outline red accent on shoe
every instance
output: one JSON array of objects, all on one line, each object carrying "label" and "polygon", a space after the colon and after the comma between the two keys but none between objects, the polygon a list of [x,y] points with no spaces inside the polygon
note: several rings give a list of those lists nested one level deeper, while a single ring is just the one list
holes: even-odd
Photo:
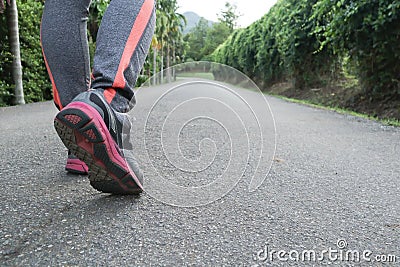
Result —
[{"label": "red accent on shoe", "polygon": [[73,124],[75,125],[79,123],[82,119],[79,116],[75,115],[68,115],[64,117]]},{"label": "red accent on shoe", "polygon": [[65,168],[68,172],[76,174],[80,174],[84,175],[88,174],[88,166],[82,161],[78,159],[67,159],[67,163]]},{"label": "red accent on shoe", "polygon": [[110,105],[111,103],[114,98],[116,94],[116,90],[112,88],[107,88],[104,92],[104,96],[106,100]]},{"label": "red accent on shoe", "polygon": [[96,138],[96,136],[93,130],[91,129],[89,129],[89,130],[85,132],[92,140],[95,140]]}]

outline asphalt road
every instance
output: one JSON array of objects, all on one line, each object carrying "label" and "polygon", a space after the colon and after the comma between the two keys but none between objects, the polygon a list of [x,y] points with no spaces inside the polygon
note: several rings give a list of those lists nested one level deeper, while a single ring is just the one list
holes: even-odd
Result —
[{"label": "asphalt road", "polygon": [[[152,194],[145,193],[139,198],[101,194],[91,188],[86,177],[69,175],[64,170],[66,151],[51,125],[57,109],[49,102],[0,109],[1,138],[0,143],[0,266],[256,266],[317,266],[331,264],[341,266],[399,266],[400,260],[400,130],[363,119],[299,105],[268,97],[276,124],[277,148],[271,170],[259,188],[251,193],[246,174],[227,195],[207,205],[186,208],[165,204]],[[159,145],[151,143],[159,139],[160,127],[165,119],[160,115],[149,119],[148,132],[136,128],[138,141],[147,136],[146,150],[161,176],[167,176],[181,186],[205,184],[227,166],[226,158],[233,158],[232,148],[226,145],[226,131],[215,123],[208,127],[202,121],[194,122],[182,132],[181,153],[166,149],[170,158],[165,158]],[[171,157],[193,158],[193,163],[203,154],[198,145],[205,137],[216,140],[214,144],[203,143],[205,151],[212,150],[211,164],[203,178],[185,172],[175,173]],[[349,250],[367,252],[367,257],[359,262],[344,257],[336,259],[334,250],[345,252]],[[296,251],[301,255],[304,250],[313,250],[324,259],[308,260],[297,257]],[[223,107],[212,106],[209,111],[223,118],[229,115]],[[147,118],[140,108],[135,110],[135,118],[139,122]],[[382,255],[392,262],[391,255],[397,256],[397,262],[377,264]],[[153,114],[168,113],[161,103]],[[145,104],[148,99],[145,92],[137,101]],[[229,136],[234,136],[237,130],[230,128]],[[250,97],[256,97],[256,92],[245,92]],[[140,161],[146,162],[144,155],[137,155]],[[237,132],[243,134],[243,128],[238,124]],[[277,257],[279,249],[288,252]],[[247,145],[238,144],[239,149],[245,150]],[[330,256],[323,250],[333,250]],[[257,148],[258,142],[249,145]],[[164,102],[173,103],[174,98]]]}]

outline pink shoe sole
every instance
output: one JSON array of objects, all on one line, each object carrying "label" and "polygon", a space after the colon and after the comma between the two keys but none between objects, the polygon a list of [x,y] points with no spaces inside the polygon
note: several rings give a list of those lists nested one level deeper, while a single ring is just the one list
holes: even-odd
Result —
[{"label": "pink shoe sole", "polygon": [[72,159],[68,158],[67,161],[66,165],[65,170],[69,172],[69,173],[83,175],[87,175],[88,173],[88,166],[82,161],[78,159]]}]

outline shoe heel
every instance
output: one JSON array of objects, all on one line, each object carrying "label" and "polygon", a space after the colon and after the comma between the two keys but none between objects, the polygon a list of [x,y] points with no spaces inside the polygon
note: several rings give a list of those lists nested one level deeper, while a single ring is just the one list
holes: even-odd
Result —
[{"label": "shoe heel", "polygon": [[85,113],[80,110],[72,108],[68,108],[59,112],[56,117],[58,120],[70,128],[74,129],[78,129],[89,123],[92,120]]},{"label": "shoe heel", "polygon": [[56,117],[60,122],[64,124],[68,127],[72,129],[77,130],[83,136],[91,143],[99,143],[104,141],[104,139],[94,124],[95,123],[90,123],[92,120],[87,114],[82,111],[78,109],[73,108],[69,108],[60,112]]},{"label": "shoe heel", "polygon": [[93,187],[98,190],[105,193],[122,194],[138,194],[142,192],[140,181],[137,178],[130,170],[128,164],[121,154],[120,149],[107,131],[107,127],[94,108],[84,103],[72,103],[57,114],[54,123],[55,128],[62,141],[72,153],[87,164],[89,168],[89,179]]}]

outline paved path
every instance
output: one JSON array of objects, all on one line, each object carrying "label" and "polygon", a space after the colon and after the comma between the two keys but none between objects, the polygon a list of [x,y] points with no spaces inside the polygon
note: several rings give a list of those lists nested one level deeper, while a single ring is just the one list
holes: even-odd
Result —
[{"label": "paved path", "polygon": [[[242,179],[232,191],[224,197],[208,205],[192,208],[182,208],[164,204],[145,193],[139,198],[101,194],[90,187],[86,177],[69,175],[63,170],[66,151],[51,125],[56,110],[50,102],[0,109],[0,178],[0,266],[7,266],[76,266],[126,266],[183,266],[265,266],[271,264],[284,266],[313,265],[318,266],[330,263],[327,253],[323,261],[305,262],[279,261],[277,253],[266,259],[266,249],[271,254],[274,250],[297,251],[338,249],[337,240],[347,241],[345,250],[372,251],[371,260],[380,255],[397,255],[397,263],[387,263],[381,266],[394,266],[400,263],[400,130],[366,120],[291,103],[268,97],[275,118],[277,133],[277,149],[271,171],[261,186],[254,192],[248,191],[249,181]],[[194,155],[200,153],[196,145],[190,146],[190,139],[198,140],[195,133],[219,138],[212,127],[185,136],[183,154]],[[377,264],[340,261],[331,258],[332,264],[365,266]],[[163,174],[174,174],[168,164],[160,164],[157,170]],[[150,155],[158,155],[159,147],[149,144]],[[146,93],[137,100],[146,103]],[[140,112],[136,110],[136,118],[141,121]],[[159,125],[155,119],[153,134]],[[138,140],[144,135],[138,129]],[[217,157],[214,164],[223,164]],[[213,110],[223,116],[224,111]],[[246,92],[250,97],[255,92]],[[295,251],[290,256],[297,257]]]}]

